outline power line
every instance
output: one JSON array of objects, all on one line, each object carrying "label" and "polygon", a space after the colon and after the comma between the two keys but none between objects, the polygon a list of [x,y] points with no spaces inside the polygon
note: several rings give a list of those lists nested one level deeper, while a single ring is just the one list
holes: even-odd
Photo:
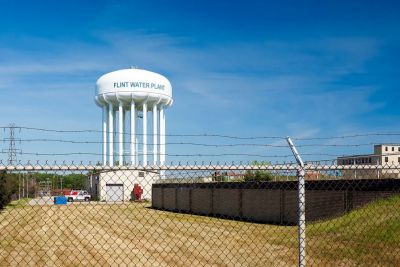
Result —
[{"label": "power line", "polygon": [[301,141],[322,140],[337,139],[355,138],[362,137],[381,136],[400,136],[400,133],[365,133],[367,134],[362,134],[346,135],[340,136],[322,137],[308,137],[310,138],[294,137],[291,139]]},{"label": "power line", "polygon": [[[210,134],[205,133],[201,134],[165,134],[165,136],[176,137],[217,137],[233,139],[253,140],[254,139],[284,139],[287,137],[279,136],[249,136],[251,137],[229,135],[217,134]],[[368,133],[364,134],[358,134],[337,136],[319,137],[292,137],[292,140],[302,141],[321,140],[339,139],[356,138],[362,137],[381,136],[400,136],[400,133]],[[12,128],[17,129],[23,129],[28,130],[49,132],[62,133],[102,133],[102,130],[85,129],[79,130],[62,130],[42,128],[32,127],[18,126],[12,125],[14,126],[1,126],[0,129],[8,129]],[[124,135],[132,135],[129,133],[123,132]],[[120,132],[114,131],[111,133],[117,134]],[[138,133],[135,135],[143,135],[142,133]],[[148,133],[148,135],[152,135],[152,133]]]},{"label": "power line", "polygon": [[[264,147],[285,148],[289,147],[286,145],[267,144],[247,143],[223,144],[193,143],[195,142],[167,142],[166,145],[190,145],[194,146],[217,147],[230,147],[245,146]],[[37,139],[19,139],[19,142],[58,142],[62,143],[83,144],[100,144],[104,141],[93,141],[85,140],[81,141],[62,139],[39,138]],[[382,144],[380,143],[372,143],[350,144],[323,144],[319,143],[317,144],[301,144],[296,147],[355,147],[372,146]],[[119,143],[130,144],[130,141],[115,141],[112,143]],[[5,139],[0,139],[0,141],[9,141],[9,138],[3,138]],[[143,142],[136,142],[136,144],[143,145]],[[152,143],[146,143],[150,146],[155,145]]]},{"label": "power line", "polygon": [[[184,142],[167,142],[166,145],[190,145],[194,146],[217,147],[227,147],[246,146],[269,147],[286,148],[289,146],[285,145],[264,144],[248,143],[226,144],[210,144],[204,143]],[[93,141],[85,140],[81,141],[62,139],[38,138],[40,139],[20,139],[20,142],[58,142],[62,143],[83,144],[100,144],[104,142],[102,141]],[[115,141],[112,143],[120,143],[129,144],[132,142],[128,141]],[[145,143],[141,142],[135,142],[135,144],[143,145]],[[146,144],[150,146],[155,145],[152,143],[148,143]],[[0,139],[0,140],[4,141],[8,140],[7,138],[5,139]],[[108,140],[106,143],[109,144]]]},{"label": "power line", "polygon": [[[285,137],[275,136],[267,136],[247,137],[235,136],[231,135],[215,134],[209,134],[203,133],[205,134],[165,134],[165,136],[174,137],[216,137],[232,139],[241,139],[245,140],[260,139],[285,139]],[[20,126],[16,127],[16,128],[28,130],[41,131],[45,132],[66,133],[103,133],[103,131],[101,130],[92,130],[88,129],[78,130],[61,130],[41,128],[29,127]],[[6,129],[11,128],[8,126],[2,126],[0,129]],[[118,130],[117,131],[109,132],[107,133],[119,134]],[[130,136],[132,134],[125,132],[122,134]],[[140,135],[139,136],[143,135],[143,133],[136,133],[136,135]],[[148,133],[147,135],[153,135],[152,133]]]}]

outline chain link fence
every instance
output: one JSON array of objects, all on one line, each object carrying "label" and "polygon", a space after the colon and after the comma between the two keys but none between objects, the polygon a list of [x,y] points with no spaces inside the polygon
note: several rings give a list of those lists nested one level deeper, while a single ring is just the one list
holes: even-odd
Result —
[{"label": "chain link fence", "polygon": [[[123,166],[115,167],[84,165],[31,165],[0,166],[0,188],[2,208],[0,215],[0,265],[5,266],[181,266],[294,266],[302,265],[317,266],[400,266],[400,166],[396,164],[390,165],[333,165],[306,164],[302,167],[296,164],[284,165],[231,165]],[[299,192],[305,196],[305,218],[299,214]],[[304,188],[299,188],[299,174],[305,178]],[[305,228],[299,227],[305,222]]]}]

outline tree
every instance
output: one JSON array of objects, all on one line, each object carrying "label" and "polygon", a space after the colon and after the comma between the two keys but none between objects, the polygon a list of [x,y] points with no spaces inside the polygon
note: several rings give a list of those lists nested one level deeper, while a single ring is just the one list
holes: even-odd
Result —
[{"label": "tree", "polygon": [[42,181],[51,181],[53,186],[57,189],[60,185],[61,178],[63,184],[63,188],[76,189],[81,189],[84,187],[85,183],[86,176],[83,174],[79,174],[73,173],[65,175],[56,174],[50,173],[31,173],[31,178],[32,176],[37,183],[38,183]]},{"label": "tree", "polygon": [[228,172],[222,172],[222,173],[219,171],[215,171],[212,176],[212,181],[219,182],[227,182],[229,180],[227,176],[226,177],[227,173]]},{"label": "tree", "polygon": [[[258,170],[252,171],[248,170],[244,176],[244,181],[270,181],[273,179],[273,175],[271,172],[263,170]],[[253,160],[252,165],[259,166],[266,166],[270,164],[270,162],[264,161],[258,162],[260,161],[254,161]]]},{"label": "tree", "polygon": [[18,187],[17,178],[15,174],[8,174],[5,172],[0,172],[0,209],[4,208],[11,200],[12,196],[18,192]]},{"label": "tree", "polygon": [[0,210],[6,205],[5,196],[6,196],[5,191],[5,172],[0,172]]}]

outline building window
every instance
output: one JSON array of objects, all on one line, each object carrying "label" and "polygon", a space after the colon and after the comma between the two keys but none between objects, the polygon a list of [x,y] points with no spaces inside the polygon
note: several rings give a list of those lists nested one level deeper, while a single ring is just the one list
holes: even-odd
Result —
[{"label": "building window", "polygon": [[400,152],[400,147],[398,147],[398,151]]},{"label": "building window", "polygon": [[398,157],[398,161],[400,164],[400,157]]},{"label": "building window", "polygon": [[385,161],[387,164],[388,160],[388,157],[385,157]]},{"label": "building window", "polygon": [[388,147],[385,147],[385,151],[388,151]]},{"label": "building window", "polygon": [[394,151],[394,147],[392,147],[392,151]]},{"label": "building window", "polygon": [[372,163],[372,158],[369,158],[369,163]]}]

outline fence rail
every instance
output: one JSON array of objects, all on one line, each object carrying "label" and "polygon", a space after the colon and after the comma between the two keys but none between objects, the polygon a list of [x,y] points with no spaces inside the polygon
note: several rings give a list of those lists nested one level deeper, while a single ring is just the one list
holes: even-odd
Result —
[{"label": "fence rail", "polygon": [[[41,165],[39,164],[17,165],[0,165],[0,171],[61,171],[70,170],[75,171],[104,170],[108,171],[127,170],[142,170],[140,171],[153,170],[157,171],[164,170],[200,170],[217,170],[221,169],[226,170],[247,170],[251,171],[260,170],[270,171],[279,170],[298,170],[300,167],[296,164],[276,164],[272,165],[268,164],[260,165],[229,165],[231,164],[215,165],[212,164],[208,165],[165,165],[161,166],[157,165],[150,165],[146,166],[138,165],[112,166],[76,164],[60,165],[55,164],[49,165],[45,164]],[[329,165],[305,164],[303,168],[305,171],[318,170],[324,171],[329,170],[376,170],[396,170],[400,169],[400,163],[398,164],[374,165]]]}]

